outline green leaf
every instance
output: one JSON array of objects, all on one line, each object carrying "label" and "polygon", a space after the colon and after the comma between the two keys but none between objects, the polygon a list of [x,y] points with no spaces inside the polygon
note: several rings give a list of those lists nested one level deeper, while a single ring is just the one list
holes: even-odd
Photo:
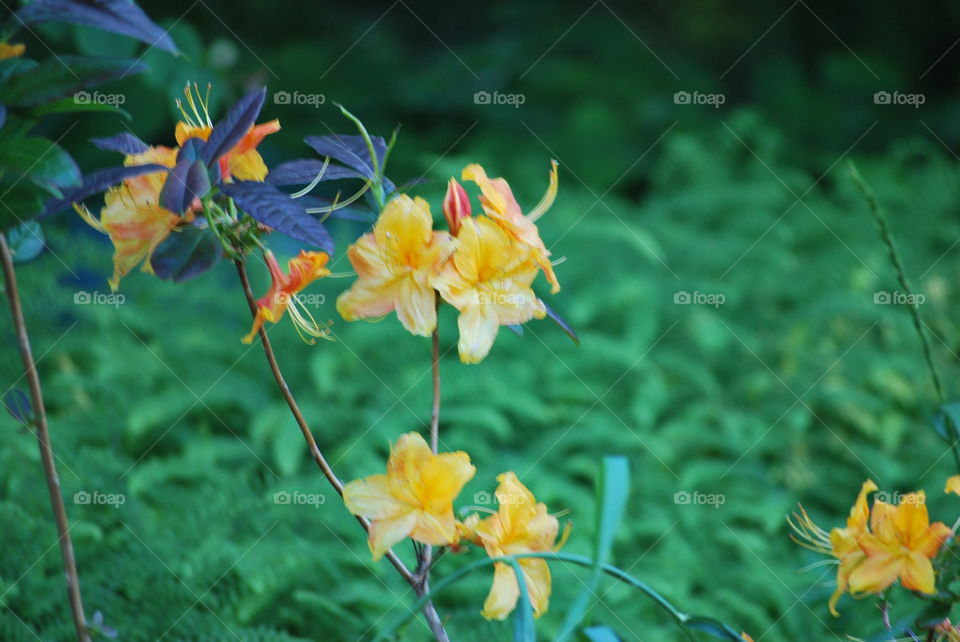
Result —
[{"label": "green leaf", "polygon": [[75,95],[78,102],[100,102],[87,95],[77,93],[111,80],[122,78],[145,71],[147,66],[138,60],[109,58],[97,59],[64,55],[45,60],[32,68],[26,73],[19,73],[10,77],[4,88],[3,102],[8,106],[31,106]]},{"label": "green leaf", "polygon": [[519,597],[517,606],[513,616],[515,642],[535,642],[536,636],[532,606],[524,574],[521,565],[517,561],[512,559],[509,562],[513,569],[519,586]]},{"label": "green leaf", "polygon": [[32,113],[37,117],[54,114],[86,112],[99,113],[110,113],[119,115],[127,120],[131,120],[131,114],[125,110],[110,104],[90,102],[79,102],[75,98],[71,97],[46,104],[34,109]]},{"label": "green leaf", "polygon": [[67,152],[51,141],[36,137],[24,137],[5,140],[0,144],[0,170],[8,171],[17,175],[25,175],[41,186],[48,184],[58,187],[67,187],[78,186],[81,182],[81,174],[79,168]]},{"label": "green leaf", "polygon": [[629,469],[627,459],[621,456],[608,456],[603,459],[598,485],[598,507],[594,546],[594,564],[589,579],[569,610],[556,641],[560,642],[569,639],[577,628],[592,598],[596,593],[596,589],[603,572],[603,566],[609,558],[616,532],[622,520],[629,492]]},{"label": "green leaf", "polygon": [[583,632],[591,642],[621,642],[620,639],[613,630],[605,626],[594,626],[583,630]]},{"label": "green leaf", "polygon": [[38,221],[28,221],[9,230],[6,235],[15,263],[24,263],[32,260],[40,254],[45,247],[44,234]]},{"label": "green leaf", "polygon": [[12,186],[5,183],[0,183],[0,220],[0,231],[26,222],[36,217],[42,212],[43,202],[39,189],[31,185],[22,182]]},{"label": "green leaf", "polygon": [[692,616],[685,621],[684,625],[688,628],[703,632],[713,636],[717,638],[742,642],[742,637],[734,632],[730,627],[715,619],[707,617],[697,616]]},{"label": "green leaf", "polygon": [[960,401],[953,401],[942,405],[938,414],[934,417],[933,424],[934,430],[942,439],[948,443],[952,443],[960,437]]}]

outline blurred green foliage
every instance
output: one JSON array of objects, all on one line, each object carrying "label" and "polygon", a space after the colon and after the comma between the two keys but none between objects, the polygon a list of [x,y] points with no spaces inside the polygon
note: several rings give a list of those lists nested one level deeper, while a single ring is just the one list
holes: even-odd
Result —
[{"label": "blurred green foliage", "polygon": [[[561,197],[540,224],[565,289],[547,300],[580,331],[579,349],[549,322],[531,323],[522,339],[504,331],[484,364],[464,367],[455,359],[455,316],[443,309],[443,445],[468,451],[479,471],[459,504],[493,489],[497,472],[512,469],[551,510],[569,509],[575,528],[567,550],[589,556],[598,460],[605,453],[629,456],[633,489],[611,559],[688,611],[716,616],[760,639],[803,640],[875,633],[882,623],[871,601],[841,600],[839,620],[826,612],[833,567],[801,568],[820,559],[789,542],[783,520],[799,500],[825,528],[843,522],[862,480],[872,476],[886,492],[927,489],[933,517],[952,523],[957,505],[939,494],[951,460],[928,424],[936,403],[906,309],[874,303],[874,294],[898,289],[865,205],[845,174],[844,152],[864,136],[850,153],[884,205],[918,293],[949,394],[956,394],[958,182],[957,160],[940,145],[958,140],[949,58],[914,82],[950,45],[947,25],[957,6],[934,2],[924,17],[883,2],[865,17],[851,8],[811,6],[853,53],[800,3],[722,80],[716,79],[787,9],[756,2],[734,11],[723,2],[681,2],[629,8],[598,3],[557,43],[588,6],[512,3],[469,17],[442,4],[387,8],[369,4],[309,11],[289,2],[196,6],[171,31],[187,59],[147,52],[153,72],[123,83],[132,130],[149,142],[172,142],[173,97],[187,80],[214,80],[221,107],[251,84],[326,95],[321,107],[267,104],[264,118],[280,117],[284,130],[261,146],[269,162],[308,154],[302,135],[347,131],[331,102],[343,102],[381,135],[403,124],[391,174],[401,183],[425,172],[434,182],[414,189],[438,207],[445,179],[471,160],[510,178],[523,205],[536,202],[552,156],[561,162]],[[100,610],[124,640],[354,640],[368,637],[413,599],[409,589],[386,564],[372,565],[361,533],[312,464],[255,345],[240,344],[250,319],[231,265],[177,287],[137,273],[124,279],[122,305],[75,305],[76,292],[106,292],[110,248],[67,215],[45,228],[49,250],[18,273],[44,384],[88,612]],[[333,320],[336,341],[306,348],[286,321],[270,331],[282,365],[329,459],[346,479],[378,472],[396,435],[428,425],[430,406],[429,341],[407,336],[396,322],[346,324],[337,318],[332,301],[349,281],[327,278],[309,291],[327,296],[316,316]],[[34,439],[7,416],[0,420],[0,604],[0,640],[66,639],[71,635],[55,538]],[[607,624],[624,640],[685,639],[648,601],[605,580],[587,622]],[[491,577],[480,573],[441,596],[437,604],[455,640],[506,639],[510,624],[486,623],[478,614]],[[537,623],[543,634],[556,633],[587,572],[556,565],[553,609]],[[923,110],[874,105],[874,90],[929,91]],[[9,320],[0,314],[4,389],[21,373]],[[725,91],[722,109],[673,105],[675,90]],[[117,120],[95,115],[60,143],[72,151]],[[476,90],[525,93],[520,108],[473,104]],[[72,504],[79,491],[125,494],[122,507]],[[320,507],[275,504],[275,492],[325,493]],[[724,295],[719,307],[674,304],[678,292]],[[721,507],[675,503],[678,492],[723,494]],[[100,39],[44,28],[42,36],[106,48]],[[84,168],[108,164],[110,156],[85,147],[76,154]],[[182,11],[145,1],[147,13],[173,24]],[[349,222],[332,226],[341,242],[363,230]],[[427,639],[418,620],[406,628],[404,639]],[[683,80],[668,74],[639,37]],[[464,563],[449,555],[437,573]],[[333,271],[350,268],[340,252]],[[267,281],[254,264],[258,292]]]}]

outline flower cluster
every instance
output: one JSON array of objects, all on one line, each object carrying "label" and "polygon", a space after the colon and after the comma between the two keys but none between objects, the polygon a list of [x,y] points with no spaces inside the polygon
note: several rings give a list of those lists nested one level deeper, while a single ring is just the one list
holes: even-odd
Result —
[{"label": "flower cluster", "polygon": [[395,311],[402,325],[414,335],[429,336],[437,326],[437,296],[458,310],[459,354],[464,363],[478,363],[488,355],[501,325],[513,326],[546,316],[546,307],[530,287],[541,270],[556,293],[560,286],[535,222],[552,204],[557,192],[557,164],[552,163],[549,186],[541,202],[525,216],[505,179],[490,179],[479,165],[471,164],[462,171],[462,179],[479,185],[482,214],[473,217],[469,197],[461,184],[451,177],[442,209],[450,231],[434,231],[429,205],[425,200],[402,195],[391,200],[382,211],[371,233],[363,235],[347,252],[358,277],[352,287],[338,298],[337,310],[348,321],[381,317]]},{"label": "flower cluster", "polygon": [[[498,511],[482,519],[475,512],[459,523],[454,516],[453,503],[466,483],[472,479],[476,471],[467,454],[463,451],[434,454],[419,433],[411,432],[401,436],[391,449],[385,474],[377,474],[349,482],[343,489],[343,497],[349,512],[370,519],[368,543],[374,559],[379,559],[392,547],[407,537],[422,544],[456,547],[464,542],[472,542],[483,547],[490,557],[554,551],[563,545],[566,534],[557,544],[558,522],[511,471],[498,475]],[[514,610],[519,597],[519,583],[509,564],[496,562],[493,583],[482,612],[484,618],[503,620]],[[547,612],[551,590],[551,575],[545,559],[524,558],[519,560],[535,616]]]},{"label": "flower cluster", "polygon": [[[903,587],[925,594],[935,594],[935,571],[931,561],[952,534],[951,529],[941,522],[930,523],[923,490],[903,495],[899,504],[894,505],[875,498],[872,508],[868,505],[867,496],[879,488],[872,480],[866,480],[863,485],[847,520],[846,528],[834,528],[828,533],[815,525],[801,505],[799,514],[788,520],[795,534],[790,536],[800,545],[815,551],[835,557],[838,565],[836,589],[829,601],[829,610],[837,617],[836,604],[842,594],[848,592],[854,597],[881,592],[898,580]],[[960,492],[960,476],[954,476],[946,484],[946,492]]]}]

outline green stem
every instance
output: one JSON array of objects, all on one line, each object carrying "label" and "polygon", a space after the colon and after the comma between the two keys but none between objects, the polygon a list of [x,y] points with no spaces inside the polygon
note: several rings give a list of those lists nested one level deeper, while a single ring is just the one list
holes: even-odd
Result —
[{"label": "green stem", "polygon": [[[390,632],[394,631],[408,621],[413,613],[417,612],[423,605],[439,592],[476,570],[500,562],[514,564],[521,559],[542,559],[568,562],[589,568],[595,567],[595,561],[587,557],[563,553],[548,552],[544,553],[528,553],[477,560],[435,582],[431,591],[420,597],[404,615],[378,635],[377,640],[385,640]],[[678,624],[682,626],[696,617],[682,612],[651,587],[617,567],[602,563],[601,568],[603,572],[625,583],[642,592],[667,613]],[[735,631],[725,624],[717,623],[732,640],[742,639]]]},{"label": "green stem", "polygon": [[[908,296],[910,300],[914,300],[913,291],[906,276],[902,261],[894,240],[881,210],[872,190],[859,173],[855,165],[850,162],[850,176],[860,190],[867,202],[871,213],[885,245],[900,286]],[[911,314],[913,325],[922,345],[923,354],[940,406],[947,402],[941,381],[933,360],[931,346],[916,304],[911,304],[907,306]],[[949,416],[945,416],[945,421],[952,430],[948,431],[956,437],[950,445],[953,456],[959,472],[960,470],[960,451],[957,446],[960,442],[960,435]]]}]

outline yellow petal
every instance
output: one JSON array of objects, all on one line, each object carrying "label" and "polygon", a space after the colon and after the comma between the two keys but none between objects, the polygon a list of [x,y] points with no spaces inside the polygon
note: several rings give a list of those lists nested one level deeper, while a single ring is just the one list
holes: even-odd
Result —
[{"label": "yellow petal", "polygon": [[901,575],[901,584],[906,588],[928,594],[936,593],[934,571],[931,561],[926,557],[919,553],[910,553],[905,558]]},{"label": "yellow petal", "polygon": [[538,618],[547,612],[552,588],[550,569],[545,559],[526,558],[518,561],[524,573],[524,577],[534,612],[534,617]]},{"label": "yellow petal", "polygon": [[438,454],[429,458],[422,467],[420,472],[419,489],[426,510],[437,512],[447,509],[457,497],[466,483],[474,476],[476,469],[470,462],[470,458],[468,454],[462,451]]},{"label": "yellow petal", "polygon": [[451,506],[441,513],[418,511],[416,524],[411,533],[411,538],[421,543],[439,546],[455,544],[459,539],[456,521]]},{"label": "yellow petal", "polygon": [[460,358],[463,363],[472,364],[478,363],[484,359],[490,351],[499,329],[499,321],[494,310],[489,305],[477,304],[468,306],[463,310],[458,318],[459,339],[458,346]]},{"label": "yellow petal", "polygon": [[960,495],[960,475],[954,475],[949,477],[946,483],[944,493],[952,493]]},{"label": "yellow petal", "polygon": [[504,620],[515,608],[519,595],[519,586],[513,569],[510,565],[497,562],[494,566],[494,579],[489,593],[485,601],[481,615],[487,620]]},{"label": "yellow petal", "polygon": [[368,283],[358,280],[349,289],[338,296],[336,303],[336,309],[345,321],[382,317],[392,311],[394,307],[393,286],[388,283]]},{"label": "yellow petal", "polygon": [[369,533],[368,542],[374,561],[378,561],[386,551],[409,535],[416,525],[417,515],[415,511],[411,511],[392,519],[372,521]]},{"label": "yellow petal", "polygon": [[850,573],[849,580],[850,592],[854,594],[863,593],[877,593],[884,590],[896,581],[903,567],[904,559],[902,555],[877,553],[879,554],[869,555]]},{"label": "yellow petal", "polygon": [[877,486],[873,481],[868,479],[862,485],[860,492],[848,518],[847,523],[849,528],[862,530],[866,527],[869,514],[869,506],[867,502],[867,495],[877,490]]},{"label": "yellow petal", "polygon": [[420,283],[412,276],[407,276],[400,281],[394,290],[395,296],[395,305],[398,318],[405,329],[416,336],[430,336],[436,327],[437,321],[435,292],[432,286],[427,283]]},{"label": "yellow petal", "polygon": [[402,502],[392,494],[386,475],[373,475],[347,483],[343,490],[343,499],[347,508],[352,514],[366,517],[372,520],[381,520],[395,518],[409,512],[412,507]]},{"label": "yellow petal", "polygon": [[268,173],[268,169],[261,156],[257,151],[252,149],[246,152],[237,154],[232,154],[227,157],[228,172],[234,179],[241,180],[248,180],[262,182],[266,177]]}]

